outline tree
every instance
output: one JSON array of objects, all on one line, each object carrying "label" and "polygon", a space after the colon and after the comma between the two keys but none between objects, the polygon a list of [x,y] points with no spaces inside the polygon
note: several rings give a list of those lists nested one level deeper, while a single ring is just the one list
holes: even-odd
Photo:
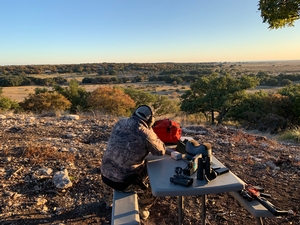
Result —
[{"label": "tree", "polygon": [[76,66],[73,68],[73,72],[76,73],[80,73],[81,74],[82,73],[84,69],[83,66],[79,65],[77,66]]},{"label": "tree", "polygon": [[153,95],[155,96],[155,100],[152,104],[153,109],[154,107],[155,115],[159,116],[169,114],[175,113],[179,112],[180,108],[180,103],[177,99],[177,101],[169,99],[167,96],[161,95]]},{"label": "tree", "polygon": [[98,70],[97,75],[101,75],[100,76],[105,74],[105,71],[103,69],[99,69],[101,70]]},{"label": "tree", "polygon": [[116,75],[117,73],[117,71],[113,69],[111,70],[110,70],[108,74],[111,75]]},{"label": "tree", "polygon": [[284,96],[287,96],[293,104],[291,105],[293,106],[288,109],[290,114],[293,115],[294,119],[293,123],[298,124],[299,124],[300,120],[300,84],[294,84],[296,85],[292,85],[286,86],[277,91],[279,92],[278,93]]},{"label": "tree", "polygon": [[96,109],[101,110],[108,113],[119,116],[126,116],[130,115],[130,114],[135,107],[135,103],[133,99],[128,95],[124,93],[123,89],[112,87],[114,88],[108,87],[101,87],[93,91],[87,99],[87,103],[92,109]]},{"label": "tree", "polygon": [[282,81],[281,79],[280,85],[282,86],[286,86],[291,85],[294,83],[290,80],[288,79],[284,79]]},{"label": "tree", "polygon": [[290,125],[293,118],[290,110],[293,104],[287,96],[284,96],[278,93],[267,93],[263,91],[257,91],[259,92],[251,93],[247,94],[247,96],[239,106],[234,108],[229,114],[228,116],[231,120],[238,121],[243,127],[247,127],[249,129],[257,129],[261,131],[266,131],[268,130],[272,133],[277,133],[278,131],[286,129]]},{"label": "tree", "polygon": [[40,113],[50,111],[55,111],[60,110],[58,111],[63,111],[71,107],[71,102],[62,95],[58,93],[54,92],[47,92],[43,93],[35,94],[30,94],[24,101],[20,103],[20,106],[25,110],[34,111],[32,112]]},{"label": "tree", "polygon": [[46,88],[36,88],[34,89],[35,93],[35,94],[44,93],[48,92],[49,90]]},{"label": "tree", "polygon": [[248,93],[243,100],[240,105],[236,107],[231,110],[228,114],[229,119],[231,120],[240,122],[244,127],[247,127],[253,129],[257,129],[258,124],[262,116],[265,114],[263,105],[265,100],[268,96],[267,92],[261,91],[257,91],[259,92],[252,93]]},{"label": "tree", "polygon": [[137,106],[145,104],[146,105],[150,105],[155,101],[156,97],[148,92],[143,91],[133,88],[125,88],[124,91],[124,93],[130,96],[135,102]]},{"label": "tree", "polygon": [[191,90],[187,91],[182,97],[183,100],[180,109],[188,113],[197,113],[202,112],[207,118],[210,114],[212,124],[216,123],[215,122],[215,118],[217,118],[219,124],[221,124],[225,116],[231,108],[236,107],[242,101],[245,96],[245,92],[247,89],[255,87],[258,83],[258,79],[251,77],[247,76],[243,76],[238,79],[234,79],[231,75],[219,76],[214,73],[212,75],[200,78],[195,82],[191,84]]},{"label": "tree", "polygon": [[155,95],[145,91],[139,90],[132,88],[125,88],[124,91],[127,94],[134,100],[137,106],[139,105],[143,105],[144,104],[152,106],[154,110],[156,116],[159,116],[167,114],[176,113],[178,112],[180,108],[179,103],[178,101],[172,100],[167,97],[168,96],[159,95]]},{"label": "tree", "polygon": [[268,23],[270,29],[275,29],[282,28],[286,26],[293,26],[295,21],[299,19],[300,17],[300,0],[260,0],[258,5],[258,9],[261,11],[261,16],[263,20],[263,23]]},{"label": "tree", "polygon": [[87,98],[89,94],[84,88],[80,87],[78,82],[76,79],[72,79],[69,84],[69,86],[64,88],[58,85],[55,86],[54,89],[57,92],[61,94],[69,100],[72,104],[70,111],[71,113],[75,113],[80,110],[83,110],[87,108]]}]

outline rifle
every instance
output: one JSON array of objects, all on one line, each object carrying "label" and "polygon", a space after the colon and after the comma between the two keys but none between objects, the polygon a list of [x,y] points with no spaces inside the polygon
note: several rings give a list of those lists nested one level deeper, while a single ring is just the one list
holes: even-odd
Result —
[{"label": "rifle", "polygon": [[[252,198],[258,201],[274,215],[276,216],[285,215],[293,214],[290,211],[292,210],[286,211],[281,209],[275,206],[270,202],[266,199],[263,197],[269,197],[271,196],[264,193],[261,193],[257,187],[253,186],[250,184],[245,184],[245,190],[240,194],[244,193],[246,195],[247,194]],[[248,200],[250,200],[249,198]]]}]

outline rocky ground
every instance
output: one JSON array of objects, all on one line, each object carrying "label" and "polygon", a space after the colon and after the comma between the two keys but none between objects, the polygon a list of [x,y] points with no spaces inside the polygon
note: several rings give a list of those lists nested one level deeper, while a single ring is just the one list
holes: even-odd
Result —
[{"label": "rocky ground", "polygon": [[[62,117],[49,117],[22,115],[0,115],[0,224],[9,224],[110,224],[111,210],[107,210],[102,199],[102,191],[99,166],[111,130],[117,119],[109,116],[89,117],[66,116]],[[190,126],[184,128],[183,135],[192,137],[200,143],[205,142],[211,142],[213,149],[213,154],[233,172],[246,182],[264,187],[266,192],[272,195],[271,202],[285,210],[292,210],[295,214],[276,218],[264,218],[264,224],[300,224],[300,193],[299,188],[300,182],[300,146],[295,144],[279,143],[265,137],[246,133],[242,130],[223,127],[212,127]],[[254,218],[244,209],[227,193],[208,195],[207,210],[208,224],[228,224],[232,225],[249,224],[256,224]],[[150,218],[146,221],[141,222],[145,225],[167,224],[178,224],[177,201],[176,197],[159,197],[150,210]],[[184,219],[183,224],[200,224],[201,214],[201,196],[184,197]]]}]

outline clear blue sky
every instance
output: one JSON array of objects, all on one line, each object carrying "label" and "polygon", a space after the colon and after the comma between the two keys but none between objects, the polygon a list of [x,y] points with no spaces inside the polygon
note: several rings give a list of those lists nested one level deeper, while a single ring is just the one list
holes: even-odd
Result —
[{"label": "clear blue sky", "polygon": [[268,24],[262,23],[260,12],[257,8],[258,0],[116,0],[1,0],[0,9],[0,65],[58,64],[96,63],[109,62],[121,63],[126,62],[136,63],[157,62],[223,62],[275,60],[300,60],[300,21],[296,22],[294,27],[275,30],[268,30]]}]

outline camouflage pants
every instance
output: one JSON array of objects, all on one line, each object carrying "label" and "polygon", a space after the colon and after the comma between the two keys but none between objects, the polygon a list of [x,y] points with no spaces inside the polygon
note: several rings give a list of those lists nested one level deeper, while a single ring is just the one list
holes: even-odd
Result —
[{"label": "camouflage pants", "polygon": [[[144,210],[149,210],[152,205],[153,205],[156,199],[157,198],[152,195],[152,192],[150,184],[148,182],[148,187],[146,190],[142,190],[139,186],[133,184],[127,187],[123,192],[136,192],[138,196],[139,209],[143,211]],[[103,191],[103,199],[105,202],[107,207],[108,206],[112,206],[113,200],[113,189],[107,185],[102,181]]]}]

